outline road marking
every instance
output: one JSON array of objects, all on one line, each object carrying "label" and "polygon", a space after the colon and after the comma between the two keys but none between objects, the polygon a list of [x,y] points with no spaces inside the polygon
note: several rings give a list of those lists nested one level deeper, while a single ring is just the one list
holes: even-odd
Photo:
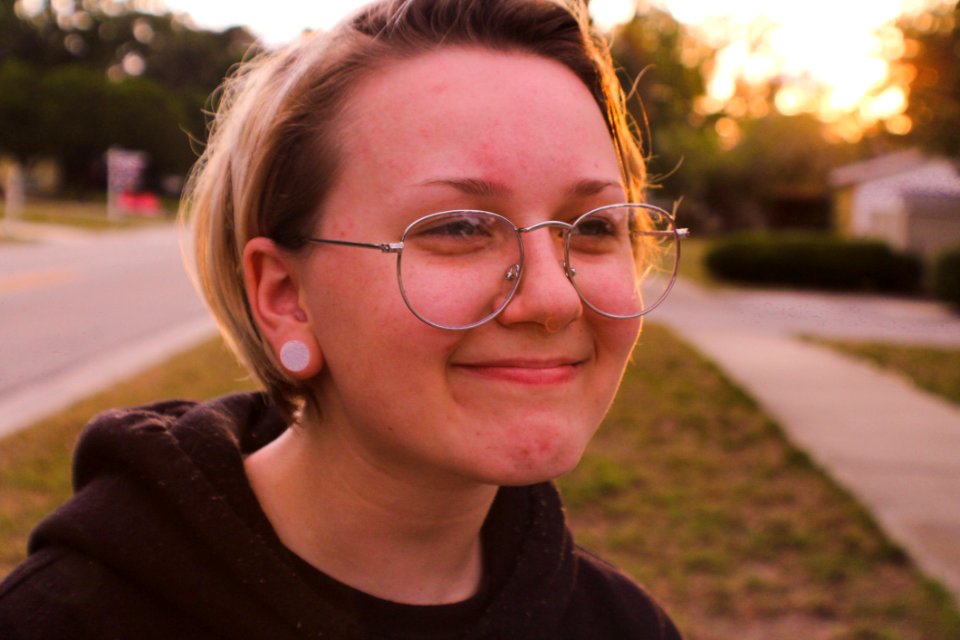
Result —
[{"label": "road marking", "polygon": [[0,278],[0,295],[27,289],[38,288],[59,284],[76,279],[76,272],[71,269],[52,269],[50,270],[15,275]]}]

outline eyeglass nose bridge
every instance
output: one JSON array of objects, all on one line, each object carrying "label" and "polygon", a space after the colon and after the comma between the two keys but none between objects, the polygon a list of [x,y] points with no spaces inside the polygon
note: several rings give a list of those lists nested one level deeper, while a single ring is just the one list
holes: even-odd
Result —
[{"label": "eyeglass nose bridge", "polygon": [[569,259],[568,246],[570,234],[575,228],[572,224],[562,221],[548,220],[526,227],[517,227],[516,232],[521,240],[520,245],[520,263],[511,267],[507,274],[507,279],[510,280],[518,279],[521,275],[523,269],[524,259],[524,245],[522,241],[522,235],[531,232],[544,228],[548,228],[552,227],[559,228],[563,232],[562,236],[564,249],[562,259],[560,264],[567,278],[570,279],[577,273],[569,264]]}]

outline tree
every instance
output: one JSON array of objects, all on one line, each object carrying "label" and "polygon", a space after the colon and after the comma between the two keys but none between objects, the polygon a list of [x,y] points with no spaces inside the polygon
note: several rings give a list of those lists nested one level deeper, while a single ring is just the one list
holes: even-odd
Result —
[{"label": "tree", "polygon": [[27,165],[50,150],[52,143],[38,106],[42,101],[42,83],[36,69],[26,63],[15,60],[9,60],[0,64],[0,152],[10,155],[22,164]]},{"label": "tree", "polygon": [[908,114],[913,121],[914,126],[910,139],[928,150],[960,157],[960,63],[960,2],[950,10],[940,15],[930,16],[912,24],[905,25],[905,31],[912,45],[907,50],[912,50],[904,62],[913,66],[914,79],[912,83]]},{"label": "tree", "polygon": [[708,55],[706,49],[680,24],[668,13],[655,9],[648,9],[623,26],[616,34],[611,51],[622,71],[622,80],[627,87],[635,86],[639,100],[630,104],[650,157],[653,175],[669,175],[682,164],[686,165],[683,171],[670,176],[663,184],[664,190],[674,195],[686,195],[700,187],[694,184],[696,172],[686,163],[698,165],[702,156],[716,152],[717,140],[708,127],[702,127],[703,119],[696,111],[694,101],[706,91],[700,55]]},{"label": "tree", "polygon": [[0,151],[22,158],[53,157],[61,164],[67,184],[81,189],[95,186],[102,181],[102,153],[112,145],[122,145],[146,151],[151,158],[151,170],[157,174],[185,172],[194,159],[190,139],[203,140],[206,130],[204,111],[207,100],[232,65],[236,64],[256,42],[245,28],[233,28],[220,33],[192,29],[173,14],[158,15],[139,10],[151,8],[150,0],[129,0],[121,5],[103,0],[47,1],[28,16],[16,0],[0,0]]},{"label": "tree", "polygon": [[719,137],[714,126],[720,115],[702,115],[697,109],[698,99],[706,92],[704,70],[714,53],[668,13],[650,8],[640,13],[617,31],[613,40],[612,53],[622,72],[622,81],[626,87],[635,87],[637,99],[630,102],[630,106],[645,143],[652,184],[651,196],[669,206],[669,200],[684,199],[680,214],[685,226],[713,226],[717,210],[706,205],[712,177],[722,161]]}]

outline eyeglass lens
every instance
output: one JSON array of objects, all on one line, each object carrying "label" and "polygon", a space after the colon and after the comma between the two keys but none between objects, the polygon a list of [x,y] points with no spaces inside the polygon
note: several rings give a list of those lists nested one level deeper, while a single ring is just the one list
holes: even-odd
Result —
[{"label": "eyeglass lens", "polygon": [[[472,327],[493,317],[506,306],[519,285],[523,262],[522,240],[510,220],[496,214],[479,211],[454,211],[427,216],[409,228],[403,237],[403,249],[398,266],[401,291],[412,311],[424,321],[439,327],[457,329]],[[566,235],[566,245],[557,249],[567,255],[567,275],[584,303],[596,312],[613,317],[634,317],[644,314],[658,304],[670,289],[677,265],[677,239],[672,219],[663,212],[636,205],[617,205],[594,210],[577,219]]]}]

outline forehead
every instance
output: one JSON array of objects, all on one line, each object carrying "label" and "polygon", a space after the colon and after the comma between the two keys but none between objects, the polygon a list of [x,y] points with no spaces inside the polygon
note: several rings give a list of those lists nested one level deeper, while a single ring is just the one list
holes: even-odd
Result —
[{"label": "forehead", "polygon": [[572,71],[556,61],[526,53],[500,52],[479,48],[456,48],[450,47],[389,63],[359,82],[347,102],[341,129],[346,172],[353,168],[368,171],[374,159],[378,172],[399,176],[434,172],[441,168],[456,172],[513,174],[555,170],[558,163],[573,172],[618,172],[612,142],[601,112],[590,91]]}]

